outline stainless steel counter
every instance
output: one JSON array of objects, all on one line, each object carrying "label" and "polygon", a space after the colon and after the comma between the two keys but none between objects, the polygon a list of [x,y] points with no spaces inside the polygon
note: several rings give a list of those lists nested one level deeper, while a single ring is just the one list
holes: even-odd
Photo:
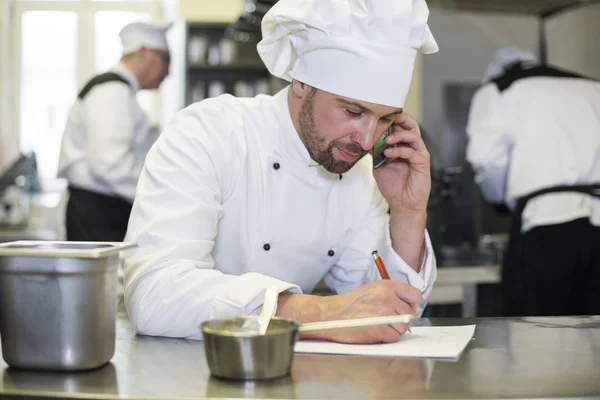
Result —
[{"label": "stainless steel counter", "polygon": [[13,370],[0,360],[0,397],[16,398],[27,397],[52,397],[93,399],[182,399],[221,398],[307,399],[406,398],[567,398],[600,397],[600,317],[525,318],[519,319],[451,319],[419,320],[419,324],[448,325],[477,324],[474,338],[458,361],[312,355],[295,355],[291,377],[269,382],[229,382],[210,377],[205,360],[203,343],[198,341],[136,336],[125,316],[119,315],[116,354],[108,365],[91,372],[62,374]]}]

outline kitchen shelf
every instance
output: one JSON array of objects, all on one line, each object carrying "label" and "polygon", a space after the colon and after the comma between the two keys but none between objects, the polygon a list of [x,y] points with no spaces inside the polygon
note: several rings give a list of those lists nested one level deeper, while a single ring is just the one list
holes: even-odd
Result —
[{"label": "kitchen shelf", "polygon": [[234,41],[224,35],[228,24],[189,22],[186,25],[186,80],[185,97],[186,105],[226,93],[239,97],[252,97],[259,94],[273,94],[281,88],[281,81],[271,75],[262,62],[256,48],[256,43],[243,43]]}]

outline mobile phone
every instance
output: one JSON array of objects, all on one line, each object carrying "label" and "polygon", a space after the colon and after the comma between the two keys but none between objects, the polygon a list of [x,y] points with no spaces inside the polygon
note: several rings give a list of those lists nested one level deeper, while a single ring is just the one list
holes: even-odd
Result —
[{"label": "mobile phone", "polygon": [[386,130],[378,141],[373,148],[371,152],[373,159],[373,164],[374,168],[378,168],[388,162],[392,160],[392,158],[386,157],[384,153],[385,150],[392,147],[385,142],[385,138],[391,134],[393,130],[393,125]]}]

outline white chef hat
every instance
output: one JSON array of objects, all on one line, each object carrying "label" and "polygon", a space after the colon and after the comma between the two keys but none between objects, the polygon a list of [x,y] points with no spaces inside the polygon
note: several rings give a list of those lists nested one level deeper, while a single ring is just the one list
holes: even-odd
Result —
[{"label": "white chef hat", "polygon": [[438,52],[438,47],[427,25],[429,10],[424,0],[279,0],[262,19],[262,39],[256,47],[268,70],[274,75],[288,81],[295,79],[322,90],[358,100],[396,107],[403,107],[410,85],[417,50],[423,48],[424,53]]},{"label": "white chef hat", "polygon": [[517,62],[537,62],[537,59],[533,52],[525,50],[515,46],[502,47],[497,51],[487,68],[482,79],[482,82],[487,82],[503,74],[506,67]]},{"label": "white chef hat", "polygon": [[170,28],[172,24],[163,25],[140,22],[135,22],[127,25],[118,33],[121,39],[124,55],[132,53],[143,47],[154,50],[168,50],[168,44],[166,36],[166,32]]}]

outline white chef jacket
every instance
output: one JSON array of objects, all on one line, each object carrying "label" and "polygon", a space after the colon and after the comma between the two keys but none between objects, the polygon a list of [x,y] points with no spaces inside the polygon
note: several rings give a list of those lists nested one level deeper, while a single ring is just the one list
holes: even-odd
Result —
[{"label": "white chef jacket", "polygon": [[132,202],[135,195],[136,185],[148,151],[157,138],[157,132],[149,126],[148,118],[137,101],[136,94],[140,87],[135,76],[121,63],[110,70],[127,80],[131,86],[119,81],[106,82],[93,87],[82,100],[78,98],[70,112],[62,140],[59,164],[58,176],[68,179],[72,186],[111,196],[119,196]]},{"label": "white chef jacket", "polygon": [[139,182],[126,239],[137,243],[139,247],[127,253],[125,259],[124,301],[132,323],[139,333],[160,336],[201,338],[199,324],[207,319],[260,313],[265,289],[274,285],[281,292],[301,293],[311,291],[324,276],[326,284],[338,292],[344,292],[381,278],[371,256],[372,250],[379,250],[392,279],[409,283],[424,292],[418,315],[422,313],[436,276],[436,264],[428,234],[426,238],[427,253],[420,273],[416,272],[392,250],[388,224],[387,205],[380,193],[372,175],[372,160],[366,157],[343,176],[330,173],[312,161],[293,125],[288,107],[286,88],[274,96],[261,96],[251,99],[241,99],[226,95],[196,103],[179,112],[149,153]]},{"label": "white chef jacket", "polygon": [[[590,80],[574,78],[537,76],[518,80],[501,93],[495,83],[487,83],[477,91],[472,101],[467,130],[469,141],[467,148],[467,159],[473,167],[476,180],[484,197],[492,203],[504,203],[514,209],[517,199],[540,189],[560,185],[600,183],[600,84]],[[600,200],[585,194],[563,192],[543,195],[530,200],[523,211],[521,232],[525,232],[536,226],[560,224],[580,218],[589,217],[593,225],[600,225]]]}]

